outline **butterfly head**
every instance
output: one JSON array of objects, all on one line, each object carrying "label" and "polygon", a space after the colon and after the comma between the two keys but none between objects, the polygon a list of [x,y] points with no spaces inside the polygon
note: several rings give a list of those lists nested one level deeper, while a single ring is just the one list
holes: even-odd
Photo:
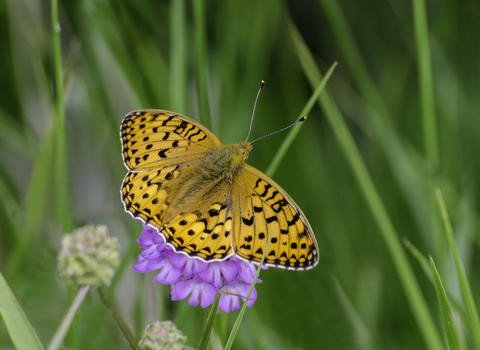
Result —
[{"label": "butterfly head", "polygon": [[243,161],[247,160],[250,152],[253,147],[249,142],[240,142],[236,145],[239,149],[243,156]]}]

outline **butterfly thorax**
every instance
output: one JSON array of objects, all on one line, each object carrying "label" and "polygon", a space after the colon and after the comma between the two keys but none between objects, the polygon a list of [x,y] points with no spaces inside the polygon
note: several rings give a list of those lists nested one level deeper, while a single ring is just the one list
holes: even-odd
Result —
[{"label": "butterfly thorax", "polygon": [[220,147],[213,152],[204,171],[204,179],[209,180],[223,178],[232,178],[234,174],[247,158],[252,147],[248,142],[242,142],[221,147]]}]

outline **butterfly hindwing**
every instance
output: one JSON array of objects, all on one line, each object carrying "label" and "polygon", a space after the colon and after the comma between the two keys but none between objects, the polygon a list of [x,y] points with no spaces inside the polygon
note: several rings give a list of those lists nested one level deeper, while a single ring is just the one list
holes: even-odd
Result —
[{"label": "butterfly hindwing", "polygon": [[178,164],[173,166],[168,166],[157,169],[149,170],[138,172],[128,172],[123,182],[121,190],[121,194],[125,209],[128,212],[135,218],[139,219],[145,223],[160,227],[167,212],[169,205],[169,200],[176,195],[175,186],[169,186],[169,182],[175,181],[181,173],[181,168]]},{"label": "butterfly hindwing", "polygon": [[[192,194],[195,199],[187,207],[189,208],[187,212],[181,213],[171,220],[165,223],[161,230],[164,234],[168,242],[172,244],[177,250],[187,254],[191,257],[197,257],[206,261],[215,261],[224,260],[233,254],[231,241],[233,234],[231,198],[222,195],[230,192],[230,187],[227,183],[218,182],[209,189],[203,189],[197,193]],[[203,198],[200,202],[198,198]]]},{"label": "butterfly hindwing", "polygon": [[129,113],[122,122],[120,132],[122,144],[122,153],[125,165],[130,171],[138,171],[152,169],[168,165],[179,164],[204,157],[205,153],[222,145],[216,136],[206,128],[194,120],[172,112],[161,110],[140,110]]},{"label": "butterfly hindwing", "polygon": [[234,237],[233,243],[235,254],[241,258],[248,261],[259,262],[264,252],[268,236],[274,232],[264,261],[266,265],[295,270],[312,268],[318,263],[318,249],[316,240],[312,230],[306,218],[298,206],[282,188],[264,174],[251,166],[244,164],[239,176],[235,179],[236,183],[233,190],[233,207],[234,229],[237,233]]}]

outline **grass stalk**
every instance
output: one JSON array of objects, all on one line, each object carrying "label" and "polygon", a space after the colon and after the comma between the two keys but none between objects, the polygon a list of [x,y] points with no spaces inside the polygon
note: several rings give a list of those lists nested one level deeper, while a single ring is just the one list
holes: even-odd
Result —
[{"label": "grass stalk", "polygon": [[90,286],[85,286],[79,290],[71,306],[66,315],[62,321],[57,331],[54,335],[51,341],[48,346],[47,350],[56,350],[60,348],[71,325],[73,321],[75,315],[77,311],[81,305],[85,297],[88,292]]},{"label": "grass stalk", "polygon": [[443,286],[443,284],[439,275],[432,257],[430,255],[430,263],[431,273],[433,277],[435,283],[435,287],[440,307],[445,330],[450,350],[460,350],[460,343],[457,330],[455,324],[450,306],[447,295]]},{"label": "grass stalk", "polygon": [[[288,150],[302,127],[303,123],[300,124],[290,129],[290,130],[280,146],[265,172],[266,176],[273,177],[285,155]],[[325,76],[315,89],[311,96],[297,118],[297,120],[304,116],[308,115],[311,110],[313,106],[317,101],[319,96],[323,90],[327,83],[334,70],[337,65],[335,61],[327,72]]]},{"label": "grass stalk", "polygon": [[63,232],[69,232],[72,228],[71,212],[68,200],[67,159],[65,122],[63,102],[62,67],[61,46],[61,39],[60,35],[61,29],[58,12],[58,0],[51,0],[53,49],[54,83],[53,99],[54,98],[55,123],[56,135],[56,164],[55,168],[56,190],[56,204],[58,219]]},{"label": "grass stalk", "polygon": [[[444,349],[433,320],[414,274],[391,221],[362,158],[335,102],[328,91],[319,96],[319,102],[334,132],[338,142],[348,161],[368,205],[372,213],[390,253],[405,293],[426,345],[430,350],[439,350]],[[304,71],[312,86],[316,86],[321,79],[321,75],[317,67],[312,63],[311,54],[301,41],[300,43],[296,32],[292,34],[297,45],[299,58],[302,64]]]},{"label": "grass stalk", "polygon": [[424,0],[413,0],[413,11],[418,59],[418,65],[422,111],[422,115],[424,138],[424,144],[427,161],[435,174],[439,164],[439,156],[438,145],[437,128],[435,114],[434,92],[433,87],[429,39],[428,32],[426,9]]},{"label": "grass stalk", "polygon": [[197,0],[193,2],[194,23],[195,35],[196,58],[197,70],[196,74],[197,82],[198,103],[199,107],[200,119],[201,124],[211,130],[211,126],[210,111],[208,95],[208,81],[207,77],[208,71],[207,48],[206,28],[205,9],[205,0]]},{"label": "grass stalk", "polygon": [[470,321],[470,328],[474,337],[477,349],[480,349],[480,323],[475,303],[465,270],[464,266],[459,256],[458,250],[455,241],[451,224],[444,200],[440,189],[438,187],[435,191],[442,218],[444,223],[447,240],[454,264],[461,292]]},{"label": "grass stalk", "polygon": [[189,115],[187,99],[188,95],[187,72],[187,46],[188,48],[186,33],[187,24],[186,21],[185,0],[177,0],[170,3],[170,11],[171,15],[170,28],[171,45],[170,66],[171,71],[170,80],[171,105],[172,110],[185,115]]}]

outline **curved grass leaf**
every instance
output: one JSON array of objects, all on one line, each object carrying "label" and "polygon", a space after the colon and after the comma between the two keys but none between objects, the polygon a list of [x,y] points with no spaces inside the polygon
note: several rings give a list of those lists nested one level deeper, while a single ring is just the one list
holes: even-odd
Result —
[{"label": "curved grass leaf", "polygon": [[27,349],[31,350],[44,349],[38,337],[28,319],[24,313],[13,293],[7,283],[2,274],[0,272],[0,315],[1,315],[11,339],[16,349]]},{"label": "curved grass leaf", "polygon": [[433,278],[434,281],[438,299],[440,305],[442,317],[449,346],[451,350],[456,350],[460,349],[460,344],[458,334],[453,317],[448,299],[446,293],[439,275],[432,257],[430,255],[430,267]]},{"label": "curved grass leaf", "polygon": [[463,264],[460,258],[453,234],[453,230],[450,221],[444,200],[440,189],[438,187],[435,191],[443,220],[448,243],[456,271],[459,284],[466,309],[470,319],[470,327],[474,337],[477,348],[480,349],[480,322],[470,286]]}]

